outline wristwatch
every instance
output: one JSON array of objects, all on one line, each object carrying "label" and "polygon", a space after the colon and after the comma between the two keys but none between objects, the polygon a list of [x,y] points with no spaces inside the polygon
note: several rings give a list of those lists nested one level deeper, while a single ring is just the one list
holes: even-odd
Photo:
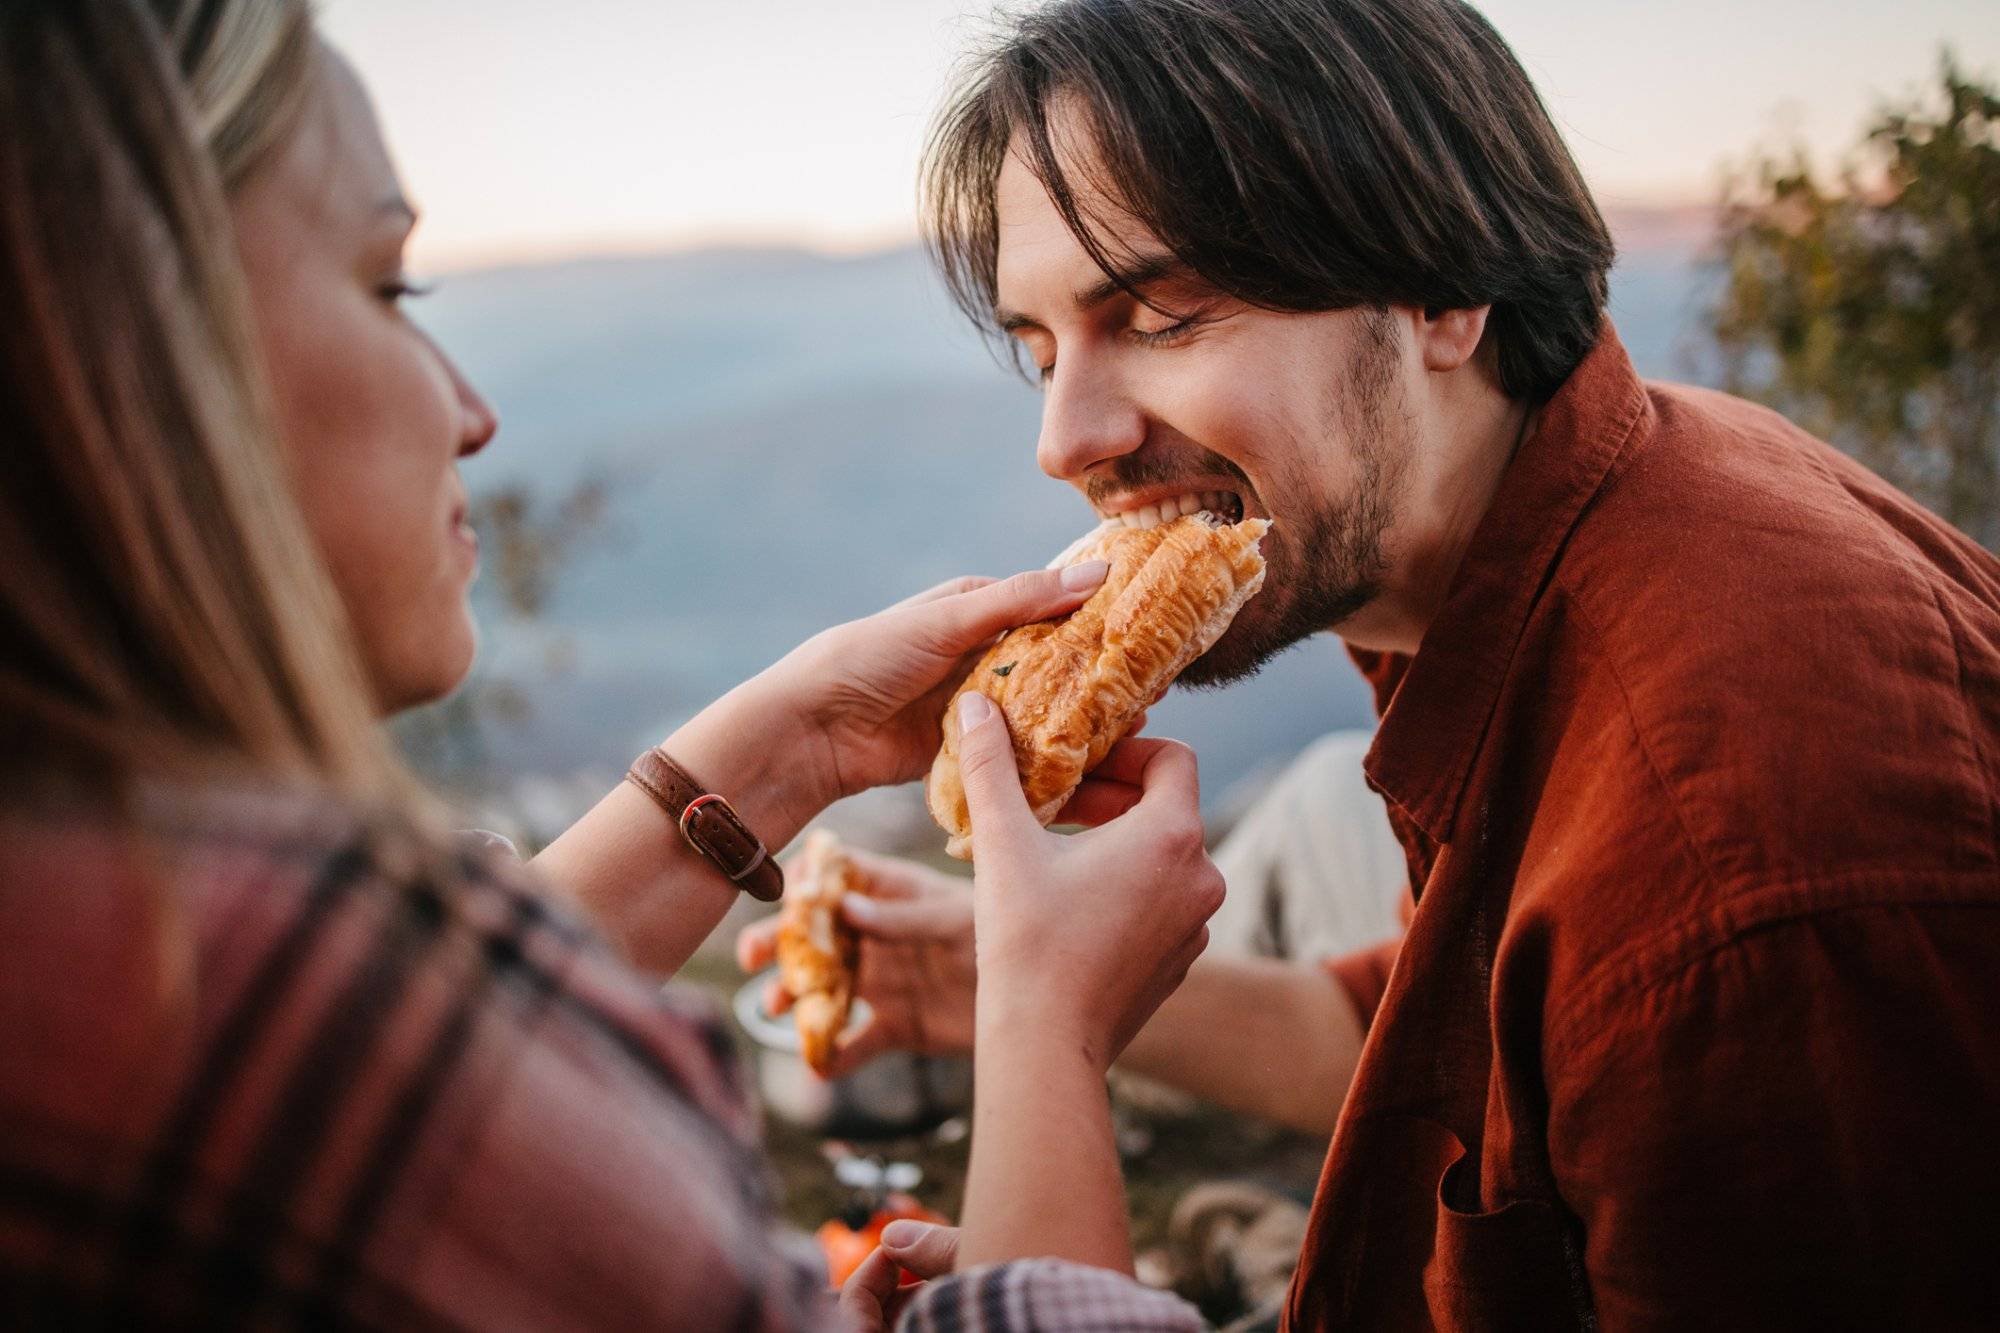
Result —
[{"label": "wristwatch", "polygon": [[776,902],[783,894],[783,875],[759,838],[750,830],[725,798],[712,792],[656,746],[638,757],[627,773],[627,779],[646,792],[675,821],[685,842],[748,895],[765,902]]}]

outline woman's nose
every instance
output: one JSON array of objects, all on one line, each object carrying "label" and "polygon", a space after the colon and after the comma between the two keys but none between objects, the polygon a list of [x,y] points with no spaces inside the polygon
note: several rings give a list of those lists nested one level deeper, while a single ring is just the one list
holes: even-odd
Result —
[{"label": "woman's nose", "polygon": [[499,426],[497,412],[454,364],[447,359],[447,366],[452,379],[460,410],[462,423],[459,456],[466,457],[477,453],[489,444],[496,434]]},{"label": "woman's nose", "polygon": [[1073,358],[1067,364],[1058,364],[1045,389],[1042,425],[1037,451],[1037,463],[1049,477],[1073,482],[1083,477],[1095,464],[1138,450],[1146,439],[1146,415],[1112,378]]}]

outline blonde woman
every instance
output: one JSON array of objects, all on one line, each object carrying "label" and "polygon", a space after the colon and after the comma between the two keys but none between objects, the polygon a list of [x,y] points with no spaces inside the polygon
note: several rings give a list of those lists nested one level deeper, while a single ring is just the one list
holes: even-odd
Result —
[{"label": "blonde woman", "polygon": [[[473,653],[465,595],[477,561],[456,464],[494,438],[493,412],[404,314],[403,246],[414,221],[355,75],[316,36],[299,0],[7,0],[0,21],[0,962],[0,1307],[8,1324],[295,1324],[415,1327],[804,1327],[841,1318],[813,1276],[776,1252],[753,1123],[715,1027],[656,990],[759,871],[746,828],[777,848],[834,797],[922,771],[954,667],[997,631],[1074,607],[1091,584],[1044,573],[950,585],[819,636],[666,739],[658,755],[740,814],[699,856],[669,817],[675,794],[624,783],[530,868],[456,848],[382,742],[379,717],[451,690]],[[910,1316],[1056,1323],[1115,1294],[1137,1325],[1185,1325],[1187,1309],[1112,1275],[1129,1261],[1102,1071],[1199,952],[1221,883],[1202,850],[1192,757],[1166,742],[1131,742],[1115,762],[1117,819],[1071,840],[1043,834],[1021,800],[1004,725],[990,711],[958,719],[981,832],[976,1145],[962,1234],[934,1233],[870,1261],[842,1299],[849,1318],[873,1327],[894,1314],[894,1256],[929,1274],[987,1265],[926,1286]]]}]

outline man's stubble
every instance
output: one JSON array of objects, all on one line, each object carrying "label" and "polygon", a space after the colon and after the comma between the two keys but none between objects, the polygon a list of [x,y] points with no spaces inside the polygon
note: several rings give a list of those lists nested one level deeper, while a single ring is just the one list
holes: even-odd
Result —
[{"label": "man's stubble", "polygon": [[[1331,630],[1382,594],[1387,567],[1384,539],[1395,513],[1412,445],[1410,426],[1394,409],[1396,347],[1394,322],[1386,311],[1369,313],[1344,378],[1350,386],[1325,429],[1349,443],[1355,480],[1345,495],[1302,512],[1278,512],[1270,495],[1263,498],[1277,521],[1266,541],[1267,583],[1218,642],[1183,673],[1179,683],[1197,688],[1222,686],[1254,676],[1271,658],[1314,634]],[[1277,496],[1315,496],[1312,442],[1299,441],[1291,455],[1298,462],[1275,479]]]}]

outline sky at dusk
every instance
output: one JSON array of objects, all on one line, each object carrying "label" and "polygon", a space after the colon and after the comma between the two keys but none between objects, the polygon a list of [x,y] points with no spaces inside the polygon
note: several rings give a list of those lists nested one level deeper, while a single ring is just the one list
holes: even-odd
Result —
[{"label": "sky at dusk", "polygon": [[[914,170],[925,128],[957,56],[988,30],[984,0],[565,0],[322,0],[323,26],[370,83],[410,187],[426,214],[416,260],[435,269],[595,252],[655,250],[708,243],[791,243],[848,251],[905,240],[913,234]],[[1822,0],[1491,0],[1482,8],[1523,59],[1603,202],[1610,207],[1702,203],[1715,197],[1724,164],[1757,145],[1801,140],[1824,156],[1853,141],[1878,103],[1924,85],[1946,43],[1972,71],[2000,75],[2000,0],[1921,0],[1840,4]]]}]

